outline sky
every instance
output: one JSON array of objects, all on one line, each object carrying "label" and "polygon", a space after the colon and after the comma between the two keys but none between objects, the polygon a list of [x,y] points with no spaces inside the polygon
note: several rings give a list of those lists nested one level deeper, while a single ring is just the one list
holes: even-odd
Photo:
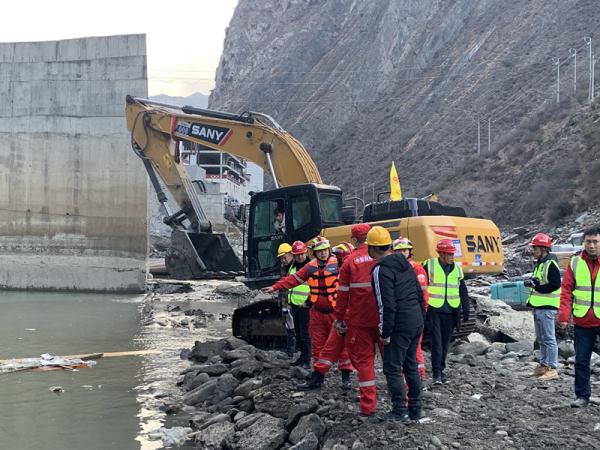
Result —
[{"label": "sky", "polygon": [[222,50],[226,30],[238,0],[180,0],[166,3],[135,0],[103,0],[99,2],[86,0],[21,0],[2,2],[2,25],[0,29],[0,42],[42,41],[108,35],[145,33],[147,37],[149,95],[165,94],[175,96],[186,96],[196,92],[208,94],[214,86],[214,76]]}]

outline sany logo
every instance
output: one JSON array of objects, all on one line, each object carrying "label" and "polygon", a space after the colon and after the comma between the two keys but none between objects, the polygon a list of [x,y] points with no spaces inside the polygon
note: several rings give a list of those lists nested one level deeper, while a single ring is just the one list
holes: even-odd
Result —
[{"label": "sany logo", "polygon": [[198,123],[192,123],[181,121],[177,125],[175,133],[196,138],[203,141],[218,145],[224,145],[232,135],[232,130],[228,128]]}]

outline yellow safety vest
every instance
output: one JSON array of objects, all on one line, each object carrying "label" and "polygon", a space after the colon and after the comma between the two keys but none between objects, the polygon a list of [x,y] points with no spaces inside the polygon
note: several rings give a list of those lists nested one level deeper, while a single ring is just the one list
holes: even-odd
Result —
[{"label": "yellow safety vest", "polygon": [[[530,287],[530,293],[527,301],[528,305],[535,307],[547,306],[554,307],[558,309],[560,305],[560,299],[561,287],[551,293],[543,294],[538,292],[534,289]],[[555,260],[550,259],[536,266],[533,273],[534,277],[540,280],[540,285],[548,284],[548,272],[551,265],[554,264],[558,269],[558,265]]]},{"label": "yellow safety vest", "polygon": [[585,316],[591,307],[593,307],[594,313],[597,318],[600,318],[600,309],[595,300],[596,296],[600,296],[600,286],[592,284],[592,275],[586,261],[580,256],[574,256],[570,262],[570,266],[573,272],[575,280],[575,288],[572,292],[573,300],[573,316],[577,318],[581,318]]},{"label": "yellow safety vest", "polygon": [[[310,295],[310,287],[305,283],[288,290],[288,302],[293,305],[299,306],[304,304],[308,299]],[[297,272],[295,264],[291,264],[287,275],[291,275]]]},{"label": "yellow safety vest", "polygon": [[427,288],[429,296],[429,307],[436,308],[442,308],[446,300],[449,306],[456,309],[460,306],[460,296],[459,292],[460,282],[464,277],[462,269],[459,265],[455,264],[453,269],[450,273],[446,274],[438,259],[432,258],[426,261],[429,279],[429,284]]}]

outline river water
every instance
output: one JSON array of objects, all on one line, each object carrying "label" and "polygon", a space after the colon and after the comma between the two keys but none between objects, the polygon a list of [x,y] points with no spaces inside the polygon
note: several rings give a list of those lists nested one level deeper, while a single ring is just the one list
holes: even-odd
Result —
[{"label": "river water", "polygon": [[[135,388],[139,380],[144,357],[100,358],[95,367],[78,371],[24,372],[0,375],[0,448],[28,450],[51,449],[140,449],[140,443],[135,440],[140,428]],[[10,292],[1,291],[0,296],[0,359],[35,357],[45,353],[60,355],[135,350],[140,329],[139,309],[142,297],[88,294]],[[50,386],[60,386],[65,390],[61,396],[49,391]]]},{"label": "river water", "polygon": [[[186,415],[168,417],[157,408],[164,393],[180,392],[175,383],[179,374],[189,363],[179,358],[180,349],[193,345],[194,340],[214,339],[230,334],[232,302],[214,295],[215,282],[200,283],[192,294],[180,296],[163,295],[151,298],[150,302],[163,311],[166,305],[176,305],[183,310],[199,307],[217,317],[201,328],[190,330],[157,325],[155,320],[143,326],[141,311],[143,296],[125,296],[75,293],[48,293],[0,291],[0,359],[36,357],[44,353],[60,355],[111,352],[150,349],[160,350],[161,354],[127,357],[99,358],[95,367],[75,371],[25,372],[0,374],[0,449],[41,450],[80,450],[130,449],[153,450],[163,447],[152,435],[159,427],[186,426]],[[54,386],[61,386],[65,392],[58,396],[48,389]]]}]

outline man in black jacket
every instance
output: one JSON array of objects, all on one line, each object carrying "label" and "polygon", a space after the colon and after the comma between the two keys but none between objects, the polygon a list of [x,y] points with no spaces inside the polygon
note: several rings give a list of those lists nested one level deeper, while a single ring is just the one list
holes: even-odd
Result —
[{"label": "man in black jacket", "polygon": [[[390,250],[392,240],[388,231],[384,227],[376,226],[369,231],[367,241],[370,256],[377,261],[372,272],[372,284],[380,313],[380,327],[381,339],[384,346],[383,369],[391,396],[392,410],[386,414],[385,419],[399,421],[406,424],[421,417],[421,385],[416,356],[417,348],[423,330],[425,313],[424,299],[421,287],[411,265],[401,253],[393,254]],[[408,386],[408,410],[405,401],[405,379]]]}]

